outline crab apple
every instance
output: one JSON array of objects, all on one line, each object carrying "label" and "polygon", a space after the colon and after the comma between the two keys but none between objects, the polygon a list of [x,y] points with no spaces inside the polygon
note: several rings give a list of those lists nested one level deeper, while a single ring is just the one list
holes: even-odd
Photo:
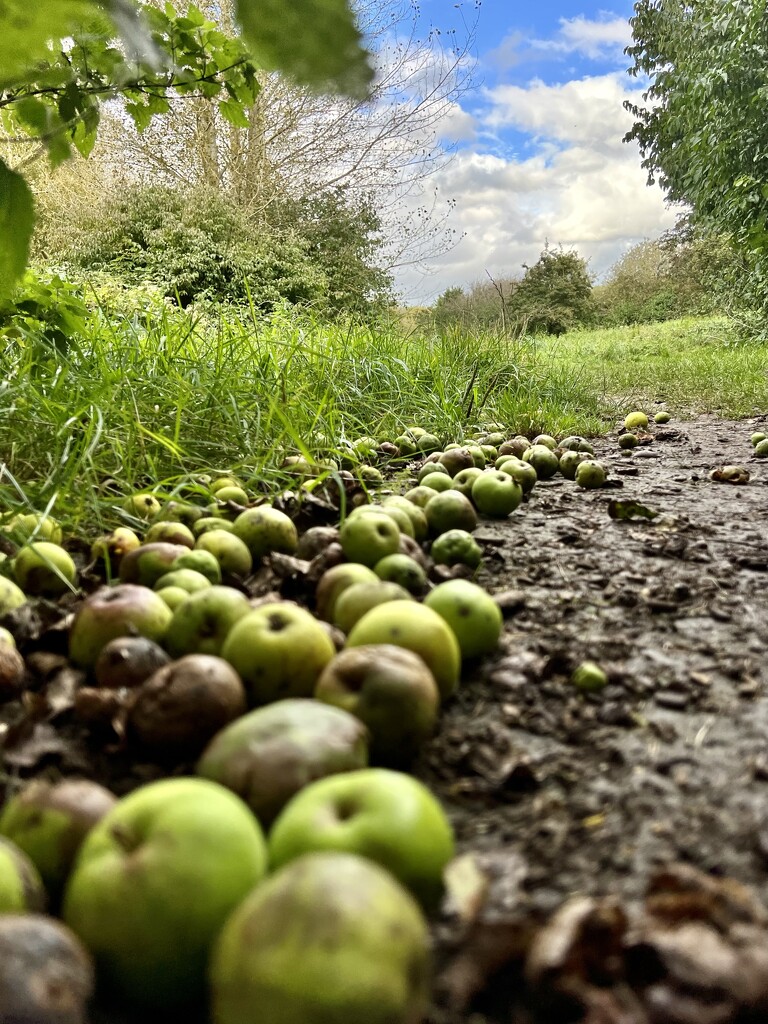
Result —
[{"label": "crab apple", "polygon": [[215,556],[224,575],[246,576],[252,569],[252,557],[245,543],[233,533],[226,530],[213,529],[199,535],[196,542],[196,550],[206,550]]},{"label": "crab apple", "polygon": [[463,658],[470,658],[489,653],[497,647],[503,624],[502,612],[491,596],[479,586],[467,580],[455,579],[440,584],[427,595],[424,604],[442,616],[456,635]]},{"label": "crab apple", "polygon": [[454,488],[450,488],[434,496],[425,506],[424,510],[431,535],[438,535],[452,529],[461,529],[471,532],[477,527],[477,514],[470,498],[464,493]]},{"label": "crab apple", "polygon": [[[361,617],[373,608],[387,602],[398,600],[414,600],[413,595],[399,583],[378,578],[375,582],[365,582],[352,585],[341,594],[335,605],[332,622],[347,635]],[[389,558],[402,556],[388,556]]]},{"label": "crab apple", "polygon": [[111,587],[102,587],[85,599],[76,612],[70,631],[69,652],[71,660],[77,665],[84,668],[92,668],[102,649],[108,642],[118,637],[129,636],[142,636],[155,641],[162,641],[172,617],[171,611],[162,599],[151,589],[134,584],[121,584]]},{"label": "crab apple", "polygon": [[559,468],[559,461],[558,457],[553,450],[544,445],[533,445],[522,455],[522,460],[532,465],[536,472],[539,480],[546,480],[555,476]]},{"label": "crab apple", "polygon": [[166,631],[164,645],[172,657],[178,658],[187,654],[198,653],[212,655],[219,655],[226,639],[234,625],[252,610],[246,596],[234,588],[221,585],[212,585],[191,594],[175,609]]},{"label": "crab apple", "polygon": [[0,838],[0,915],[9,913],[36,912],[44,910],[47,901],[45,887],[38,871],[30,857],[13,842],[6,838]]},{"label": "crab apple", "polygon": [[122,503],[122,507],[124,511],[140,519],[149,520],[156,516],[161,511],[161,505],[158,499],[154,495],[146,493],[138,493],[127,496]]},{"label": "crab apple", "polygon": [[315,699],[343,709],[361,720],[370,733],[370,747],[373,760],[379,764],[400,765],[409,763],[434,731],[440,704],[440,695],[432,673],[421,658],[411,651],[392,645],[380,644],[349,648],[340,652],[324,669],[315,688]]},{"label": "crab apple", "polygon": [[408,649],[419,655],[431,670],[443,699],[454,693],[458,686],[461,663],[460,649],[455,636],[450,628],[439,614],[426,606],[412,601],[394,600],[370,609],[354,626],[347,639],[347,648],[373,644],[392,644]]},{"label": "crab apple", "polygon": [[328,777],[306,786],[288,803],[273,825],[268,838],[269,866],[274,870],[309,852],[330,851],[353,853],[368,857],[388,870],[427,907],[434,908],[443,892],[443,870],[454,855],[454,836],[444,811],[436,799],[424,785],[408,774],[383,768],[369,768]]},{"label": "crab apple", "polygon": [[381,559],[374,567],[375,573],[381,580],[397,584],[409,593],[417,596],[423,593],[427,585],[427,578],[423,567],[413,558],[405,554],[397,553]]},{"label": "crab apple", "polygon": [[231,664],[241,676],[251,704],[265,704],[280,698],[311,696],[319,674],[335,653],[334,645],[326,629],[305,609],[287,602],[270,602],[253,609],[232,627],[221,649],[221,656]]},{"label": "crab apple", "polygon": [[406,1024],[418,1024],[426,1012],[429,997],[430,963],[428,927],[417,904],[391,874],[372,862],[356,855],[330,852],[309,854],[292,862],[257,888],[230,917],[214,945],[210,967],[213,1024]]},{"label": "crab apple", "polygon": [[347,518],[340,529],[340,543],[346,557],[350,560],[371,567],[382,558],[397,551],[399,546],[400,530],[392,518],[385,513],[372,513],[366,515]]},{"label": "crab apple", "polygon": [[208,744],[196,766],[196,774],[228,787],[245,801],[262,824],[267,828],[287,803],[298,791],[311,782],[330,775],[366,767],[368,762],[368,734],[363,722],[343,709],[309,699],[297,698],[278,701],[245,714],[220,730]]},{"label": "crab apple", "polygon": [[65,892],[62,917],[94,957],[101,982],[113,998],[158,1010],[196,1006],[205,999],[205,972],[210,947],[231,912],[262,879],[267,868],[263,833],[251,812],[237,796],[223,787],[200,778],[172,778],[144,785],[119,801],[89,832],[79,852]]},{"label": "crab apple", "polygon": [[592,460],[586,460],[579,464],[576,470],[575,480],[576,484],[586,489],[600,488],[606,482],[606,472],[603,466],[599,462]]},{"label": "crab apple", "polygon": [[119,571],[121,582],[153,587],[159,578],[169,572],[175,559],[189,550],[186,545],[169,543],[164,541],[157,541],[147,544],[143,544],[126,552],[120,562]]},{"label": "crab apple", "polygon": [[20,543],[32,539],[48,541],[57,544],[61,544],[63,537],[61,527],[53,517],[37,513],[14,515],[7,524],[6,530]]},{"label": "crab apple", "polygon": [[474,569],[478,568],[482,559],[482,550],[479,545],[467,531],[455,529],[442,534],[433,541],[430,551],[433,560],[436,564],[453,565],[462,564]]},{"label": "crab apple", "polygon": [[505,517],[515,510],[521,503],[523,495],[522,487],[512,476],[500,470],[486,472],[474,482],[472,488],[472,500],[481,514],[497,517]]},{"label": "crab apple", "polygon": [[319,618],[330,622],[334,621],[334,614],[336,603],[343,592],[349,587],[357,583],[376,583],[379,579],[373,569],[358,562],[350,562],[334,566],[327,570],[320,579],[316,590],[315,603],[316,611]]},{"label": "crab apple", "polygon": [[13,561],[13,572],[17,584],[25,593],[49,597],[57,597],[73,589],[77,579],[77,570],[74,562],[68,552],[58,545],[48,541],[38,541],[29,544],[21,548]]},{"label": "crab apple", "polygon": [[234,521],[234,534],[246,544],[254,561],[258,560],[268,553],[277,552],[291,554],[295,553],[298,543],[298,533],[295,525],[288,515],[269,505],[261,505],[242,512]]},{"label": "crab apple", "polygon": [[630,431],[640,428],[644,428],[648,426],[648,417],[643,411],[634,411],[626,416],[624,422],[624,427]]},{"label": "crab apple", "polygon": [[135,532],[127,527],[118,527],[109,534],[105,534],[95,540],[91,546],[91,558],[97,562],[104,562],[113,573],[117,570],[123,557],[128,551],[133,550],[141,546],[141,540]]},{"label": "crab apple", "polygon": [[161,521],[152,522],[144,536],[144,543],[165,542],[184,546],[192,550],[195,543],[195,538],[191,529],[183,523],[175,521]]},{"label": "crab apple", "polygon": [[0,576],[0,616],[4,615],[22,605],[27,601],[27,597],[21,588],[12,581],[3,576]]}]

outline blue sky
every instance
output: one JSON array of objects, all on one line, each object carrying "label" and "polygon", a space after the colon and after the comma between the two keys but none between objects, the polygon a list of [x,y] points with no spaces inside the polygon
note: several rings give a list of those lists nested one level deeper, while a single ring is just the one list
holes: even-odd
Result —
[{"label": "blue sky", "polygon": [[675,212],[666,208],[661,191],[648,187],[636,145],[621,142],[632,121],[622,102],[643,87],[625,73],[628,61],[622,50],[630,41],[631,3],[608,1],[609,7],[586,0],[545,0],[521,5],[505,0],[483,0],[477,10],[471,0],[458,7],[450,0],[421,0],[421,22],[443,28],[477,20],[474,50],[474,86],[460,97],[442,126],[442,135],[456,150],[453,160],[430,180],[442,202],[455,201],[452,224],[463,238],[452,250],[431,261],[428,268],[402,268],[396,282],[406,302],[430,302],[450,285],[466,286],[488,276],[520,276],[523,263],[534,263],[546,242],[579,250],[598,281],[628,247],[646,238],[656,237],[675,223]]}]

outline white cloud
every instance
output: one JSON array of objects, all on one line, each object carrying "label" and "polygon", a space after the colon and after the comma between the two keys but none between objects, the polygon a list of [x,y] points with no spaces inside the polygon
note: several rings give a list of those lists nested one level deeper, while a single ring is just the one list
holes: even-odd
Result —
[{"label": "white cloud", "polygon": [[508,69],[525,61],[540,60],[547,56],[557,59],[562,56],[571,55],[595,61],[609,59],[624,64],[623,49],[631,43],[631,31],[628,19],[604,12],[596,19],[589,19],[583,15],[559,19],[559,28],[553,37],[546,39],[532,37],[518,29],[510,32],[486,58],[491,65]]},{"label": "white cloud", "polygon": [[429,302],[451,285],[465,286],[484,277],[487,270],[496,277],[522,273],[521,264],[534,262],[546,243],[578,249],[596,275],[604,274],[631,244],[652,237],[673,226],[676,214],[665,207],[661,190],[648,187],[636,145],[621,142],[632,120],[621,104],[631,93],[618,75],[608,74],[550,86],[536,80],[527,87],[499,86],[484,93],[488,106],[479,122],[479,134],[488,127],[501,139],[508,130],[531,134],[533,140],[522,157],[509,151],[491,154],[464,149],[431,180],[443,198],[457,200],[452,225],[465,236],[455,248],[434,261],[430,276],[405,268],[397,280],[407,302]]}]

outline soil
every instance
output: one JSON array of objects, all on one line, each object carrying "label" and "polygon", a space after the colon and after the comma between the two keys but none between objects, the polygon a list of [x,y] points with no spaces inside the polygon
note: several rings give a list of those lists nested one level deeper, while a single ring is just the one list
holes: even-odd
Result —
[{"label": "soil", "polygon": [[[749,434],[765,427],[768,417],[736,423],[708,417],[656,427],[631,454],[620,453],[615,435],[595,442],[596,454],[610,468],[609,486],[588,492],[561,478],[537,484],[526,503],[504,522],[484,520],[475,535],[486,553],[478,581],[497,596],[507,619],[499,651],[472,668],[442,717],[439,731],[413,770],[440,797],[455,828],[460,856],[450,870],[445,903],[433,923],[436,980],[429,1024],[754,1024],[768,1020],[768,764],[768,460],[752,459]],[[123,748],[85,744],[70,722],[74,693],[83,680],[62,665],[67,626],[52,613],[35,669],[54,678],[36,717],[34,696],[21,715],[15,701],[5,706],[5,771],[14,779],[39,774],[90,774],[120,793],[168,772],[168,766],[137,764]],[[574,668],[587,659],[601,665],[608,684],[596,692],[581,692],[570,679]],[[752,477],[746,485],[712,481],[711,469],[741,463]],[[30,638],[40,633],[40,621],[27,627]]]}]

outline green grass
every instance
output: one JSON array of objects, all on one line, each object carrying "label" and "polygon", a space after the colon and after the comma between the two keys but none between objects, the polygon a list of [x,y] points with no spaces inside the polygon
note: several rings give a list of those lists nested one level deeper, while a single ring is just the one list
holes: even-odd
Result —
[{"label": "green grass", "polygon": [[673,412],[712,408],[737,417],[768,406],[765,347],[734,345],[723,321],[685,321],[648,327],[576,333],[556,339],[512,341],[492,336],[407,337],[395,326],[369,327],[320,324],[305,316],[278,315],[268,322],[247,318],[197,320],[185,314],[168,311],[133,319],[98,315],[64,359],[41,355],[34,346],[10,342],[4,349],[0,393],[0,510],[49,507],[71,525],[114,526],[116,494],[152,487],[169,496],[200,472],[232,469],[274,490],[287,482],[279,466],[289,451],[319,458],[349,454],[348,443],[363,434],[392,439],[408,424],[419,424],[447,440],[459,439],[483,421],[498,420],[512,433],[601,433],[631,406],[663,398]]}]

